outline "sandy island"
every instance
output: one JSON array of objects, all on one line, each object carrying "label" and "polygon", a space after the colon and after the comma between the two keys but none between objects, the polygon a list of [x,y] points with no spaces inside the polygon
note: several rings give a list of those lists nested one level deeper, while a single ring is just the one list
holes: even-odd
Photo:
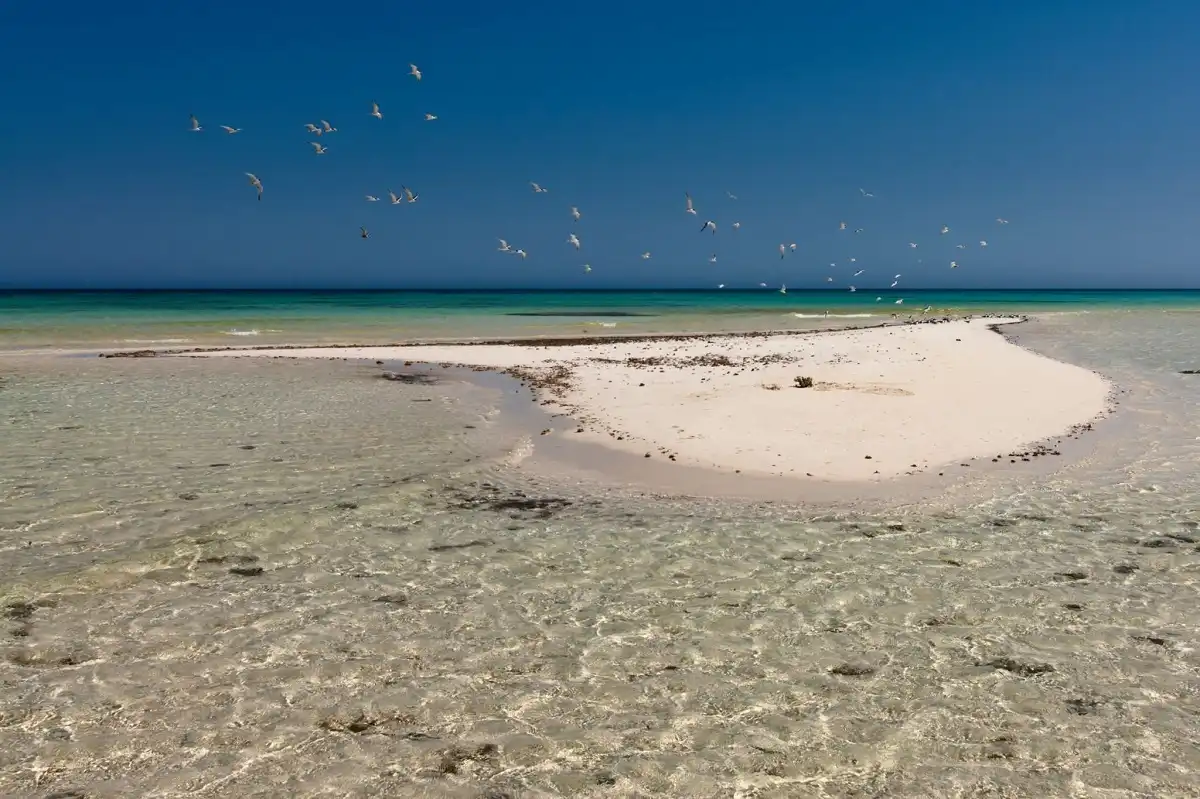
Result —
[{"label": "sandy island", "polygon": [[[835,481],[877,480],[977,457],[996,457],[1064,433],[1105,413],[1110,387],[1105,379],[1089,370],[1043,357],[1013,344],[989,327],[1021,320],[991,318],[788,335],[730,335],[548,346],[536,344],[424,345],[212,351],[195,355],[359,359],[464,365],[505,371],[532,384],[545,405],[579,420],[583,431],[569,434],[636,453],[707,468],[751,474],[806,476]],[[812,387],[797,387],[798,377],[812,378]]]}]

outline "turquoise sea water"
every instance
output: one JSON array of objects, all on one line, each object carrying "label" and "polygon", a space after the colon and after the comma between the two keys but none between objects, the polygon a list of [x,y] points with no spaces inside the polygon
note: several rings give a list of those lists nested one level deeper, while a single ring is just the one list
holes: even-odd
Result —
[{"label": "turquoise sea water", "polygon": [[1042,312],[1109,310],[1200,310],[1200,291],[1124,290],[858,290],[792,290],[785,294],[769,287],[757,290],[577,291],[0,291],[0,347],[156,345],[232,343],[370,342],[420,338],[463,338],[553,335],[586,332],[598,334],[795,327],[799,329],[832,324],[860,324],[868,317],[920,313],[928,306],[933,313]]}]

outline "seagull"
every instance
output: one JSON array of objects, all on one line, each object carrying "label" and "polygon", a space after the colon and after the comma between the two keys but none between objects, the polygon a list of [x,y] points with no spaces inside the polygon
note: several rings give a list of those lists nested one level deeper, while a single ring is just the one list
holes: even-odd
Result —
[{"label": "seagull", "polygon": [[384,117],[380,111],[378,103],[372,101],[372,105],[371,116],[381,120]]},{"label": "seagull", "polygon": [[898,284],[898,280],[894,280],[890,285],[889,288],[893,288],[897,286]]},{"label": "seagull", "polygon": [[316,142],[309,142],[314,148],[315,154],[318,155],[324,154],[327,150],[327,148],[323,147],[320,143]]},{"label": "seagull", "polygon": [[336,132],[337,128],[331,126],[329,122],[325,120],[320,120],[320,122],[323,127],[323,132]]},{"label": "seagull", "polygon": [[509,243],[505,239],[502,238],[498,239],[500,245],[497,249],[502,252],[511,253],[512,249]]},{"label": "seagull", "polygon": [[544,188],[537,183],[532,181],[530,181],[531,190],[535,193],[546,193],[548,190]]},{"label": "seagull", "polygon": [[571,244],[578,250],[580,249],[581,243],[578,237],[575,233],[571,233],[568,238],[567,243]]},{"label": "seagull", "polygon": [[392,204],[400,204],[402,201],[394,192],[389,190],[389,196]]},{"label": "seagull", "polygon": [[785,284],[782,284],[779,290],[779,293],[783,294],[787,294],[787,289]]},{"label": "seagull", "polygon": [[715,264],[717,261],[717,256],[715,253],[709,258],[709,262]]},{"label": "seagull", "polygon": [[978,245],[982,248],[986,248],[988,246],[988,242],[985,240],[980,240]]},{"label": "seagull", "polygon": [[909,242],[909,247],[912,248],[917,248],[918,244],[914,242]]},{"label": "seagull", "polygon": [[764,288],[768,286],[767,285],[765,282],[761,282],[757,285]]},{"label": "seagull", "polygon": [[193,113],[190,117],[190,130],[193,132],[199,132],[203,130],[196,116]]},{"label": "seagull", "polygon": [[411,190],[404,186],[402,186],[402,192],[404,193],[405,197],[409,203],[415,203],[419,198],[419,194],[414,194]]},{"label": "seagull", "polygon": [[305,127],[309,132],[318,136],[322,135],[323,131],[321,128],[311,123],[306,123]]},{"label": "seagull", "polygon": [[433,121],[438,119],[438,116],[431,113],[425,113],[424,116],[425,121]]},{"label": "seagull", "polygon": [[849,260],[849,262],[853,263],[856,262],[857,259],[853,257],[852,256]]},{"label": "seagull", "polygon": [[865,197],[870,198],[875,196],[873,195],[875,194],[867,192],[864,188],[860,188],[860,193],[861,193],[863,197]]},{"label": "seagull", "polygon": [[578,208],[573,205],[570,210],[571,215],[574,221],[579,221],[582,215]]},{"label": "seagull", "polygon": [[902,276],[902,274],[895,274],[894,277],[895,280],[899,280]]},{"label": "seagull", "polygon": [[523,259],[527,257],[527,252],[522,249],[518,249],[514,251],[514,254],[522,258]]},{"label": "seagull", "polygon": [[725,288],[725,284],[721,283],[723,284],[718,284],[717,288],[719,289],[723,289]]},{"label": "seagull", "polygon": [[902,297],[901,299],[897,299],[894,304],[900,305],[898,304],[903,304],[904,301]]},{"label": "seagull", "polygon": [[589,273],[593,270],[589,264],[585,264],[583,267],[585,273]]},{"label": "seagull", "polygon": [[950,268],[954,269],[958,267],[958,265],[957,261],[951,261],[950,264]]},{"label": "seagull", "polygon": [[865,229],[863,228],[859,228],[854,231],[857,234],[864,232]]},{"label": "seagull", "polygon": [[712,220],[707,220],[702,226],[699,232],[703,232],[707,229],[711,229],[713,234],[715,235],[717,228],[716,223]]},{"label": "seagull", "polygon": [[833,277],[829,276],[826,277],[826,282],[833,282]]},{"label": "seagull", "polygon": [[645,252],[641,254],[641,259],[650,259],[652,254],[648,251]]},{"label": "seagull", "polygon": [[410,70],[409,74],[414,77],[419,81],[420,81],[422,77],[422,73],[415,64],[410,64]]},{"label": "seagull", "polygon": [[360,232],[361,238],[365,239],[369,238],[369,234],[368,230],[364,227],[360,227]]},{"label": "seagull", "polygon": [[740,229],[741,224],[739,220],[738,222],[736,222],[732,223],[732,229],[736,231],[736,230]]},{"label": "seagull", "polygon": [[736,200],[739,198],[733,194],[727,191],[727,196],[732,200]]},{"label": "seagull", "polygon": [[964,244],[957,244],[956,247],[958,249],[965,249],[966,245]]},{"label": "seagull", "polygon": [[375,196],[371,195],[367,194],[369,195],[365,195],[365,199],[369,202],[378,202],[379,198]]},{"label": "seagull", "polygon": [[780,255],[782,260],[785,256],[786,252],[786,247],[782,242],[778,248]]},{"label": "seagull", "polygon": [[931,304],[930,306],[926,306],[922,311],[923,314],[926,314],[930,312],[932,308]]},{"label": "seagull", "polygon": [[689,193],[685,192],[686,206],[686,213],[695,215],[696,213],[693,201]]},{"label": "seagull", "polygon": [[849,287],[849,291],[852,292],[856,292],[857,290],[857,288],[855,286],[851,285]]},{"label": "seagull", "polygon": [[[1004,225],[1009,224],[1008,220],[1006,219],[997,217],[996,221],[1000,224]],[[194,116],[193,119],[194,121]]]},{"label": "seagull", "polygon": [[257,189],[258,198],[261,202],[263,191],[263,186],[259,178],[252,173],[245,173],[249,180],[249,184]]},{"label": "seagull", "polygon": [[864,273],[865,270],[860,269],[853,274],[852,277],[856,277]]},{"label": "seagull", "polygon": [[950,230],[948,226],[943,225],[941,228],[940,233],[943,235],[949,232]]},{"label": "seagull", "polygon": [[795,252],[797,248],[797,244],[792,242],[789,246],[790,251]]},{"label": "seagull", "polygon": [[847,229],[847,223],[843,221],[844,222],[839,222],[839,230],[843,230],[843,231]]},{"label": "seagull", "polygon": [[224,125],[219,126],[228,134],[232,135],[241,132],[242,129]]}]

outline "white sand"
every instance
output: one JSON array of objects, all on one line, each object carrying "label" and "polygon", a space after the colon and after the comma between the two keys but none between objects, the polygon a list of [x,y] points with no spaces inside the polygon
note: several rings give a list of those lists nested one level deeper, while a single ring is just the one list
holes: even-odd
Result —
[{"label": "white sand", "polygon": [[[1085,369],[1046,358],[1009,343],[986,326],[1015,320],[976,320],[758,338],[726,336],[670,341],[642,341],[546,347],[534,345],[448,345],[209,352],[203,355],[356,358],[457,364],[498,368],[570,366],[571,386],[552,407],[582,420],[586,432],[574,435],[661,459],[669,452],[681,463],[753,474],[795,475],[842,481],[884,478],[976,457],[991,458],[1061,434],[1104,413],[1109,386],[1102,377]],[[725,356],[737,365],[681,365],[686,358]],[[662,366],[640,366],[623,363],[627,358],[664,358]],[[812,376],[815,387],[801,390],[792,384],[797,375]]]}]

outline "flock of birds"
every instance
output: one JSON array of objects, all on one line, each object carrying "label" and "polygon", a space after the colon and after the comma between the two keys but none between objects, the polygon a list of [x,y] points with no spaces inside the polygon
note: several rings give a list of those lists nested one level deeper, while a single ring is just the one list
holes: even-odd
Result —
[{"label": "flock of birds", "polygon": [[[391,204],[416,203],[421,195],[402,185],[400,193],[389,190],[388,195]],[[305,130],[317,138],[337,132],[337,128],[323,118],[316,123],[304,123]],[[529,255],[525,249],[512,246],[505,238],[499,238],[498,252],[525,259]],[[262,200],[264,190],[263,181],[256,175],[247,171],[246,176],[250,186],[256,190],[258,201]],[[698,214],[691,194],[684,192],[684,213],[697,218]],[[783,259],[798,250],[798,243],[778,244],[779,258]],[[712,219],[706,219],[699,229],[700,233],[717,234],[718,224]],[[565,241],[579,252],[583,245],[577,232],[571,232]],[[319,140],[309,141],[316,156],[324,155],[328,150]],[[372,101],[369,116],[382,121],[383,116],[378,103]],[[190,117],[190,131],[201,133],[204,129],[193,113]],[[549,190],[537,182],[530,181],[529,186],[534,194],[546,194]],[[414,64],[410,64],[408,75],[420,82],[423,72]],[[573,222],[578,223],[583,215],[578,206],[570,206],[570,215]],[[228,135],[240,134],[243,129],[221,124],[219,128]],[[863,201],[874,198],[874,193],[860,187],[859,191]],[[889,289],[898,287],[903,274],[894,274]],[[370,231],[363,225],[360,230],[361,239],[370,239]],[[426,112],[423,119],[428,122],[437,121],[438,115]],[[733,221],[729,227],[735,234],[741,227],[741,221]],[[367,194],[365,200],[372,203],[382,201],[379,196]],[[867,270],[859,268],[851,274],[851,279],[861,276]],[[847,222],[840,221],[837,229],[843,232],[849,230]],[[949,260],[949,267],[956,270],[959,266],[959,259]],[[949,226],[941,225],[940,236],[951,233]],[[644,250],[640,257],[644,260],[650,260],[653,253]],[[988,240],[980,239],[977,246],[985,250],[988,246]],[[998,216],[995,221],[1000,225],[1008,225],[1007,219]],[[592,271],[592,265],[585,263],[582,268],[586,274]],[[910,241],[908,247],[913,250],[919,248],[919,243]],[[727,190],[726,195],[733,202],[739,198]],[[787,294],[786,284],[781,282],[778,291]],[[967,244],[955,244],[957,250],[967,250]],[[717,254],[713,253],[709,259],[709,263],[717,263]],[[849,292],[858,292],[856,285],[848,284]],[[834,276],[827,276],[824,280],[828,283],[836,282]],[[853,229],[853,234],[863,234],[864,228]],[[902,297],[893,301],[899,306],[905,301]],[[848,263],[855,264],[857,259],[851,256]],[[883,296],[876,296],[875,302],[883,301]],[[830,263],[831,268],[838,268],[838,263]],[[767,288],[767,283],[759,283],[760,288]],[[723,282],[718,288],[726,288]]]}]

